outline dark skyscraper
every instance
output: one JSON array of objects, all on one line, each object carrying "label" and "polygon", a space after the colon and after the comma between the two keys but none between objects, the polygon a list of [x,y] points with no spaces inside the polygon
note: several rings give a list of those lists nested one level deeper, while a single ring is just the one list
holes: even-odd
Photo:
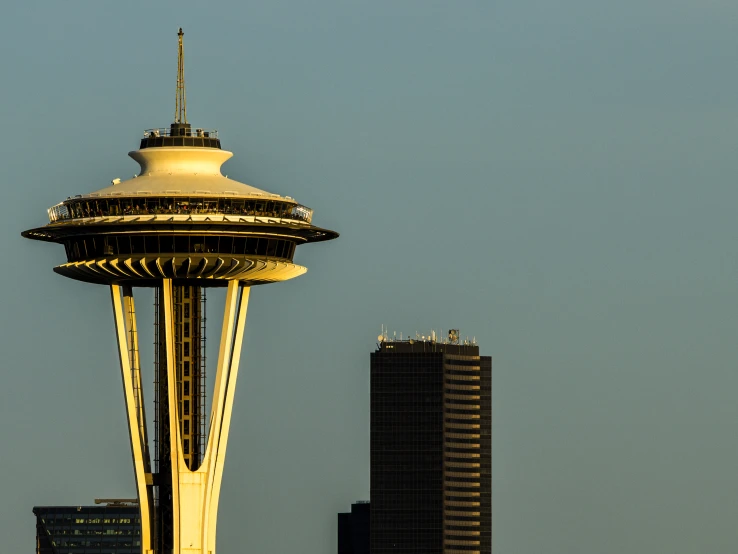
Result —
[{"label": "dark skyscraper", "polygon": [[491,357],[479,355],[479,347],[474,344],[457,344],[457,334],[451,334],[452,343],[441,343],[434,340],[382,340],[371,358],[371,466],[370,539],[372,554],[399,553],[408,554],[491,553]]}]

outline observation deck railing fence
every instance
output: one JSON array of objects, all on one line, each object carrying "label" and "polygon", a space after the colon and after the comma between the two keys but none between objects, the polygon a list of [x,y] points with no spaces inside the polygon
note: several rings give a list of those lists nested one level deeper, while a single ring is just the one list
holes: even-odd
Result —
[{"label": "observation deck railing fence", "polygon": [[213,215],[229,215],[296,220],[311,223],[314,211],[305,206],[273,200],[189,197],[134,197],[132,198],[97,198],[71,199],[47,209],[50,223],[73,219],[150,215],[194,215],[198,214]]},{"label": "observation deck railing fence", "polygon": [[165,128],[158,128],[146,129],[143,134],[143,138],[172,137],[191,137],[214,138],[218,138],[218,131],[214,129],[206,129],[198,128],[194,129],[186,127],[179,127],[171,128],[167,127]]}]

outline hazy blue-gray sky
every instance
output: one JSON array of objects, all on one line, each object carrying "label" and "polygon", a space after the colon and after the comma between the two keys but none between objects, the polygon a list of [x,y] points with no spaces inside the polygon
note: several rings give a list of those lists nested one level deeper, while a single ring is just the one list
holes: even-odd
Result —
[{"label": "hazy blue-gray sky", "polygon": [[63,261],[63,248],[20,239],[20,230],[43,224],[47,206],[138,171],[125,152],[136,148],[143,128],[169,125],[174,111],[176,28],[184,26],[189,120],[198,126],[218,128],[225,147],[236,154],[223,170],[240,181],[294,197],[316,210],[315,223],[342,232],[340,241],[300,248],[296,259],[310,270],[298,280],[253,290],[219,520],[219,553],[335,553],[336,513],[368,495],[368,361],[381,323],[403,333],[458,326],[494,358],[493,429],[494,550],[498,554],[685,554],[738,551],[738,374],[736,131],[738,127],[738,2],[723,0],[521,1],[269,1],[257,2],[6,2],[0,9],[0,139],[3,241],[0,424],[0,534],[3,553],[30,552],[34,543],[33,504],[89,504],[94,497],[134,495],[108,290],[64,279],[50,269]]}]

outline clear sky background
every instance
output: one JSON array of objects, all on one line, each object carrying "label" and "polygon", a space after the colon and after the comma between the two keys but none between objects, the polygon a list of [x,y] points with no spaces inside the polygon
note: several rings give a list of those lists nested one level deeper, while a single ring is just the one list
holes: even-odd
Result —
[{"label": "clear sky background", "polygon": [[[257,2],[5,2],[0,9],[0,186],[3,193],[0,423],[0,534],[3,553],[30,552],[34,547],[33,505],[88,504],[96,497],[133,496],[134,490],[108,289],[60,278],[51,269],[64,261],[62,247],[27,241],[19,232],[46,222],[46,208],[70,195],[93,191],[139,170],[125,153],[136,148],[143,129],[170,124],[174,110],[177,27],[184,26],[189,120],[196,126],[220,129],[223,146],[236,154],[223,171],[240,181],[290,196],[315,209],[315,223],[341,232],[338,241],[299,248],[296,260],[310,271],[292,282],[253,289],[218,526],[218,554],[336,552],[336,513],[369,495],[368,456],[369,357],[382,324],[405,334],[458,327],[493,357],[493,541],[496,554],[681,554],[738,552],[738,340],[737,253],[738,3],[729,0],[515,1],[478,0],[272,1]],[[145,359],[152,360],[150,339],[141,337]],[[150,313],[142,317],[141,330],[152,329]]]}]

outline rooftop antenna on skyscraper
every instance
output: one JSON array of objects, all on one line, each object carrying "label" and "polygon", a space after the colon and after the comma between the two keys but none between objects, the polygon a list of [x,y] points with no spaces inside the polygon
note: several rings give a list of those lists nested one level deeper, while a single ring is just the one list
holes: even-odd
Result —
[{"label": "rooftop antenna on skyscraper", "polygon": [[174,123],[187,123],[186,104],[185,82],[184,77],[184,59],[183,38],[184,34],[182,28],[179,28],[178,37],[178,71],[177,78],[176,101]]}]

